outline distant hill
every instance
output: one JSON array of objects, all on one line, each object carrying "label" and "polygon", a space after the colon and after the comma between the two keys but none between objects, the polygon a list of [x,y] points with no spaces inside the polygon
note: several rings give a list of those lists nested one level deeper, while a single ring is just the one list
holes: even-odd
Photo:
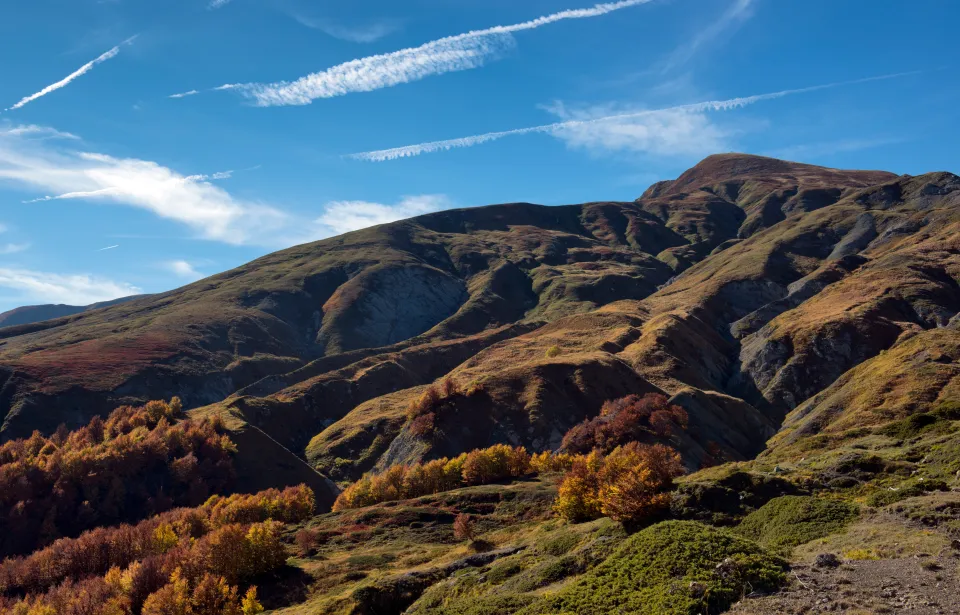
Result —
[{"label": "distant hill", "polygon": [[5,327],[28,324],[72,315],[91,310],[123,303],[147,295],[133,295],[108,301],[100,302],[84,306],[77,306],[62,304],[49,304],[18,307],[0,314],[0,328]]}]

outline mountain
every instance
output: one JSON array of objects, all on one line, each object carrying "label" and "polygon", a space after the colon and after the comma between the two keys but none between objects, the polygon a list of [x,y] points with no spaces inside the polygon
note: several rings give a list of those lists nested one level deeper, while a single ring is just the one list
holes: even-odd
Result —
[{"label": "mountain", "polygon": [[[541,449],[555,447],[569,427],[596,413],[604,400],[637,392],[663,392],[690,413],[691,428],[681,450],[692,468],[713,448],[729,459],[751,459],[786,420],[792,434],[833,429],[871,404],[848,374],[870,360],[921,361],[896,352],[910,344],[924,348],[956,333],[960,303],[957,227],[960,216],[960,178],[947,172],[905,177],[878,171],[845,171],[740,154],[710,156],[675,180],[657,183],[634,202],[603,202],[551,207],[520,203],[438,212],[284,250],[177,290],[133,299],[107,308],[0,330],[0,412],[4,439],[76,424],[117,405],[179,395],[188,408],[212,406],[258,428],[339,481],[355,478],[365,470],[504,441]],[[479,383],[482,395],[462,398],[431,443],[412,436],[406,428],[405,408],[431,383],[446,376],[463,386]],[[889,413],[906,414],[935,399],[906,392]],[[920,379],[900,361],[883,371],[902,369],[906,380]],[[953,364],[947,347],[930,363]],[[950,383],[950,369],[935,382]]]},{"label": "mountain", "polygon": [[[0,561],[0,607],[42,609],[105,595],[137,613],[147,594],[177,604],[210,600],[213,569],[227,597],[255,581],[264,607],[286,613],[477,615],[484,613],[622,613],[945,612],[960,608],[960,341],[960,177],[941,171],[918,176],[831,169],[741,154],[711,155],[675,180],[656,183],[634,202],[601,202],[551,207],[520,203],[439,212],[291,248],[180,289],[61,318],[0,329],[1,511],[17,527],[7,551],[32,555]],[[597,425],[620,437],[674,447],[615,447]],[[120,535],[141,537],[142,550],[124,548]],[[119,518],[138,525],[108,528]]]},{"label": "mountain", "polygon": [[11,326],[29,324],[41,321],[60,318],[103,307],[107,307],[135,299],[144,295],[134,295],[128,297],[124,297],[109,301],[100,302],[84,306],[77,306],[62,304],[48,304],[18,307],[0,314],[0,328]]}]

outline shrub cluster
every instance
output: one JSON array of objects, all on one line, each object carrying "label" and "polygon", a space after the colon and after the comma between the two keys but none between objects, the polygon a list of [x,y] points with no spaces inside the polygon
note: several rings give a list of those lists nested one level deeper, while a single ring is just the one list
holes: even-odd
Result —
[{"label": "shrub cluster", "polygon": [[75,538],[63,538],[28,556],[9,558],[0,563],[0,594],[41,592],[67,579],[77,579],[105,574],[113,567],[126,567],[138,561],[167,553],[182,543],[205,539],[209,534],[229,525],[261,523],[266,521],[299,522],[312,516],[314,495],[308,487],[302,485],[281,491],[273,489],[251,495],[214,496],[201,507],[190,509],[175,509],[135,524],[90,530]]},{"label": "shrub cluster", "polygon": [[12,558],[0,563],[0,588],[3,594],[25,596],[17,601],[0,599],[0,611],[26,615],[70,614],[81,615],[175,614],[192,615],[249,614],[262,612],[254,588],[241,597],[238,585],[283,565],[287,557],[281,541],[282,522],[302,521],[313,514],[313,493],[303,485],[282,491],[270,490],[253,495],[236,495],[225,498],[215,497],[199,508],[174,510],[132,526],[126,525],[89,531],[74,539],[62,539],[28,557]]},{"label": "shrub cluster", "polygon": [[686,430],[688,426],[688,415],[680,406],[670,404],[666,396],[659,394],[648,394],[643,396],[631,395],[604,403],[598,416],[587,420],[569,430],[562,441],[561,450],[572,453],[587,453],[595,449],[607,452],[618,446],[634,441],[641,441],[652,436],[666,438],[672,435],[675,430]]},{"label": "shrub cluster", "polygon": [[48,438],[36,432],[29,438],[11,441],[0,446],[0,528],[0,556],[29,552],[62,536],[75,536],[93,527],[137,520],[180,506],[196,506],[213,494],[225,490],[233,480],[232,454],[236,449],[216,421],[175,420],[183,417],[180,401],[175,397],[171,402],[152,401],[141,407],[121,407],[112,412],[106,421],[96,416],[86,426],[71,432],[62,426]]},{"label": "shrub cluster", "polygon": [[473,396],[482,393],[484,386],[480,383],[472,383],[465,388],[449,377],[439,383],[428,386],[418,398],[410,403],[406,411],[407,425],[409,430],[412,435],[425,438],[431,436],[435,431],[438,417],[445,413],[454,411],[459,399]]},{"label": "shrub cluster", "polygon": [[565,453],[557,453],[546,451],[531,455],[531,467],[536,474],[545,474],[563,472],[567,472],[572,469],[574,463],[584,456]]},{"label": "shrub cluster", "polygon": [[670,499],[669,491],[673,486],[673,479],[684,472],[679,453],[663,444],[646,445],[633,442],[615,449],[606,457],[596,449],[588,455],[577,459],[560,484],[554,509],[560,516],[571,521],[583,521],[605,516],[624,523],[636,523],[656,517],[669,507]]},{"label": "shrub cluster", "polygon": [[737,533],[756,541],[763,546],[772,549],[787,550],[804,543],[838,532],[859,516],[859,509],[855,504],[839,499],[818,498],[811,496],[784,496],[773,499],[746,517],[737,528]]},{"label": "shrub cluster", "polygon": [[520,612],[526,615],[573,613],[581,615],[603,615],[611,613],[630,613],[640,615],[686,615],[692,613],[720,613],[747,593],[774,591],[786,581],[786,563],[749,541],[722,530],[688,521],[668,521],[650,527],[632,536],[607,560],[555,595],[546,597]]},{"label": "shrub cluster", "polygon": [[524,476],[532,471],[531,458],[525,448],[499,444],[485,449],[478,449],[451,459],[443,458],[421,464],[393,466],[379,475],[365,474],[360,480],[350,486],[341,493],[334,504],[333,510],[337,511],[373,505],[378,503],[418,497],[455,489],[465,486],[487,484],[508,478]]}]

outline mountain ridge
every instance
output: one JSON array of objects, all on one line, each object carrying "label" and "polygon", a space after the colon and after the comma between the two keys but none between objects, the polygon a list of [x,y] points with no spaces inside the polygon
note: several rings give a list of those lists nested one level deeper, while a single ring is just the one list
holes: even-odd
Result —
[{"label": "mountain ridge", "polygon": [[26,325],[47,320],[56,319],[133,300],[146,295],[132,295],[106,301],[98,302],[84,306],[78,306],[63,304],[52,304],[30,305],[17,307],[0,314],[0,328],[21,325]]},{"label": "mountain ridge", "polygon": [[[510,204],[438,212],[284,250],[188,286],[91,313],[0,331],[2,440],[54,429],[58,423],[78,424],[113,405],[178,395],[197,413],[219,413],[255,427],[335,481],[354,480],[362,472],[506,441],[539,450],[556,447],[567,429],[596,413],[605,400],[633,393],[661,392],[690,412],[691,430],[676,444],[693,469],[715,448],[730,460],[754,458],[798,406],[806,416],[832,417],[837,411],[820,407],[846,374],[927,330],[956,328],[960,304],[957,230],[960,219],[960,177],[942,172],[913,177],[877,171],[843,171],[740,154],[710,156],[675,180],[654,184],[635,202],[600,202],[553,207]],[[478,397],[454,397],[431,438],[410,432],[405,409],[433,383],[445,378],[483,391]],[[921,403],[899,411],[921,411]]]}]

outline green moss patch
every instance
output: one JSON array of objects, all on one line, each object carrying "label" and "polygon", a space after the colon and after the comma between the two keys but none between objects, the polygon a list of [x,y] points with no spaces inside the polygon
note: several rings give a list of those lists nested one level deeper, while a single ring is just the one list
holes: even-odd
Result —
[{"label": "green moss patch", "polygon": [[859,516],[858,506],[842,500],[817,498],[810,496],[785,496],[772,500],[746,517],[736,530],[739,534],[756,541],[764,547],[780,550],[785,550],[840,531]]},{"label": "green moss patch", "polygon": [[642,615],[713,613],[726,609],[734,602],[752,591],[773,591],[784,583],[786,564],[782,559],[768,553],[757,544],[726,531],[690,521],[668,521],[650,527],[628,539],[612,556],[555,596],[546,598],[519,612],[525,615],[556,613],[575,613],[579,615],[606,615],[612,613],[631,613]]}]

